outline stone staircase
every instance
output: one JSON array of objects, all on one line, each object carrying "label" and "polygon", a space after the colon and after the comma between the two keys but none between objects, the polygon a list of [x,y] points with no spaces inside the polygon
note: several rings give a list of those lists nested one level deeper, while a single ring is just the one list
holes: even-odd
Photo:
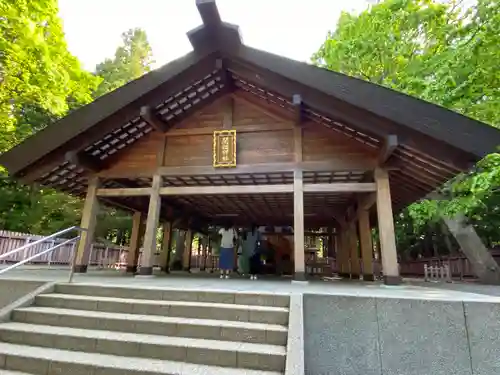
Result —
[{"label": "stone staircase", "polygon": [[288,296],[199,291],[188,291],[116,287],[76,284],[57,284],[53,293],[36,296],[34,305],[14,310],[10,322],[0,323],[0,374],[44,374],[137,375],[141,374],[268,375],[283,374],[285,369],[287,334],[290,301]]}]

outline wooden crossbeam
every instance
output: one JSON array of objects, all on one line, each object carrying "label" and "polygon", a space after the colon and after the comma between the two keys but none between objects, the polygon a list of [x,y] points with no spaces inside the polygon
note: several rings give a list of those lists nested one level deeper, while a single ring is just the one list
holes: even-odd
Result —
[{"label": "wooden crossbeam", "polygon": [[102,188],[97,190],[97,196],[102,197],[115,197],[148,196],[152,193],[150,188]]},{"label": "wooden crossbeam", "polygon": [[156,130],[162,133],[164,133],[168,131],[169,127],[167,123],[166,123],[160,118],[155,114],[151,107],[147,106],[143,106],[140,110],[140,117],[147,123]]},{"label": "wooden crossbeam", "polygon": [[293,192],[293,184],[280,184],[278,185],[249,185],[205,186],[180,186],[164,187],[160,189],[160,195],[217,195],[240,194],[255,194],[278,193],[289,193]]},{"label": "wooden crossbeam", "polygon": [[[160,195],[219,195],[242,194],[262,194],[293,193],[293,184],[274,184],[272,185],[236,185],[214,186],[172,186],[160,188]],[[341,193],[364,192],[371,192],[376,190],[375,183],[320,183],[318,184],[303,184],[303,191],[306,193]],[[151,195],[151,188],[102,188],[97,190],[97,195],[103,197],[145,196]]]},{"label": "wooden crossbeam", "polygon": [[386,137],[382,148],[378,158],[379,165],[382,166],[387,162],[398,146],[398,139],[397,135],[393,135],[391,134]]},{"label": "wooden crossbeam", "polygon": [[337,160],[302,162],[272,163],[249,165],[245,165],[241,164],[234,168],[226,169],[217,169],[204,166],[163,167],[159,168],[158,173],[164,176],[178,176],[201,175],[242,174],[265,173],[277,173],[292,172],[299,169],[305,172],[316,172],[326,171],[330,172],[341,171],[361,171],[374,170],[376,160],[352,160],[344,158],[338,158]]},{"label": "wooden crossbeam", "polygon": [[372,192],[376,191],[376,183],[360,183],[354,182],[352,183],[326,183],[308,184],[304,184],[304,193],[333,193],[337,192],[340,193],[344,192],[348,193],[357,192]]}]

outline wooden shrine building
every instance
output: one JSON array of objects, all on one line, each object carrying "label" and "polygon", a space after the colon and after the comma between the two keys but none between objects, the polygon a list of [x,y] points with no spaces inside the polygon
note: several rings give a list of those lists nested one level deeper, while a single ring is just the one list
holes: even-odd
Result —
[{"label": "wooden shrine building", "polygon": [[209,225],[219,225],[229,221],[237,226],[257,225],[293,226],[293,262],[296,279],[304,278],[304,228],[334,227],[337,239],[336,256],[342,274],[373,280],[371,227],[378,226],[384,279],[389,285],[400,282],[393,219],[394,213],[431,192],[458,173],[465,171],[500,144],[500,132],[492,127],[443,108],[374,84],[248,47],[242,43],[238,27],[221,20],[214,0],[196,0],[203,24],[187,33],[193,51],[73,112],[42,130],[0,157],[0,161],[13,177],[27,184],[35,183],[86,198],[81,226],[90,230],[82,235],[77,251],[76,272],[86,272],[99,203],[133,211],[134,221],[131,249],[137,248],[141,220],[146,221],[140,274],[151,274],[158,226],[164,224],[166,237],[177,224],[201,232]]}]

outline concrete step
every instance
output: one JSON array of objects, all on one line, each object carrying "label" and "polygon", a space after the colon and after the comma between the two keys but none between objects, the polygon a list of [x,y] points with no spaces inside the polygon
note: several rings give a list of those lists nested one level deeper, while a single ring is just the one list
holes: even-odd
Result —
[{"label": "concrete step", "polygon": [[104,286],[88,284],[56,284],[56,293],[83,295],[90,295],[98,297],[112,297],[133,299],[160,300],[202,302],[265,306],[284,307],[289,307],[289,296],[285,295],[258,293],[215,291],[182,290],[176,289],[146,288],[123,286]]},{"label": "concrete step", "polygon": [[281,325],[245,322],[203,319],[150,315],[115,313],[43,307],[34,306],[15,310],[12,315],[12,320],[18,322],[45,325],[102,330],[108,330],[131,333],[150,334],[218,340],[279,345],[286,345],[287,339],[287,328]]},{"label": "concrete step", "polygon": [[155,374],[170,375],[192,375],[196,374],[211,375],[274,375],[283,374],[283,372],[272,372],[211,366],[145,358],[126,357],[94,353],[80,352],[48,348],[18,345],[7,343],[0,343],[0,368],[16,371],[24,371],[31,374],[42,375],[70,375],[151,375]]},{"label": "concrete step", "polygon": [[286,350],[284,346],[247,343],[238,343],[227,341],[199,339],[130,333],[28,324],[24,323],[9,322],[0,324],[0,341],[15,344],[106,354],[167,360],[206,365],[274,371],[284,371],[285,366]]},{"label": "concrete step", "polygon": [[31,374],[27,374],[29,373],[15,371],[3,370],[0,367],[0,375],[33,375]]},{"label": "concrete step", "polygon": [[34,301],[37,306],[108,312],[132,314],[153,315],[192,318],[222,320],[286,325],[288,321],[289,308],[279,307],[216,303],[181,301],[133,299],[83,295],[57,294],[38,295]]}]

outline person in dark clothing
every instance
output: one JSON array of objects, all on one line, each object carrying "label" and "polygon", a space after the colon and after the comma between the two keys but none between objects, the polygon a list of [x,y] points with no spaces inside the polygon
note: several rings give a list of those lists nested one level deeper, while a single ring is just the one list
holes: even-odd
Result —
[{"label": "person in dark clothing", "polygon": [[248,249],[247,253],[249,256],[249,267],[250,279],[253,280],[257,279],[257,275],[259,274],[261,262],[260,264],[260,253],[258,250],[258,244],[260,240],[260,234],[255,225],[252,225],[251,230],[247,232],[244,246]]}]

